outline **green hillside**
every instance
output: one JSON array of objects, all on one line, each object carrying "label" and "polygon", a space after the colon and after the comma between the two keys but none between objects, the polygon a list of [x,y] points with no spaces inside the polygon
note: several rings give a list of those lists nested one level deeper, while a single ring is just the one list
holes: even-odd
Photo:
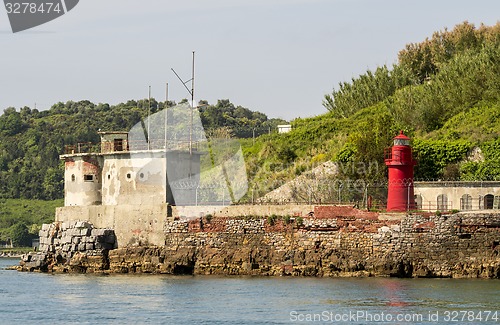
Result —
[{"label": "green hillside", "polygon": [[[452,29],[434,33],[432,37],[420,43],[407,45],[399,54],[398,62],[390,68],[384,66],[341,84],[332,93],[325,96],[323,104],[329,113],[311,118],[292,121],[293,132],[261,137],[253,147],[248,142],[245,151],[252,187],[260,196],[327,159],[341,163],[340,178],[361,179],[369,183],[385,182],[386,174],[382,153],[400,129],[414,139],[414,149],[419,162],[415,177],[419,179],[500,180],[500,39],[500,22],[491,27],[483,26],[477,27],[465,22]],[[466,161],[469,151],[476,146],[482,150],[484,161]]]}]

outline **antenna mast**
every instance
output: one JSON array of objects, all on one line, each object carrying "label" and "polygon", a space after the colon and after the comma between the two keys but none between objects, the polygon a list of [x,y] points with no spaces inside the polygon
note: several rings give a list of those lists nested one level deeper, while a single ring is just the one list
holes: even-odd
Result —
[{"label": "antenna mast", "polygon": [[[189,151],[191,156],[192,154],[193,130],[193,111],[195,107],[194,99],[195,83],[195,51],[192,51],[192,78],[189,80],[185,81],[184,82],[172,67],[171,69],[184,86],[188,92],[191,96],[191,103],[190,118],[189,139]],[[186,84],[190,82],[191,80],[191,89],[188,88]]]}]

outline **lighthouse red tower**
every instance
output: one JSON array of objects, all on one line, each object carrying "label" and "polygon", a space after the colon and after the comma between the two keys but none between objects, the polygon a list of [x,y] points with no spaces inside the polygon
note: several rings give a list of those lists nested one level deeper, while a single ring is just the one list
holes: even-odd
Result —
[{"label": "lighthouse red tower", "polygon": [[414,196],[413,179],[413,169],[416,162],[413,158],[412,153],[412,149],[410,145],[410,139],[400,131],[400,134],[394,138],[394,142],[392,148],[387,148],[385,151],[385,163],[388,167],[388,188],[387,211],[403,211],[412,210],[416,208]]}]

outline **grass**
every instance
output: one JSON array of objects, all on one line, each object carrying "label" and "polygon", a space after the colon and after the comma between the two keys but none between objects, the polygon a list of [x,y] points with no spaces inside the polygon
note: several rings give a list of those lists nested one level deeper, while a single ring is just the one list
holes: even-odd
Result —
[{"label": "grass", "polygon": [[38,232],[40,226],[44,223],[52,223],[55,219],[55,208],[65,205],[62,199],[50,201],[19,199],[0,199],[0,242],[7,242],[12,235],[12,230],[16,224],[24,224],[29,230],[31,234],[36,235]]}]

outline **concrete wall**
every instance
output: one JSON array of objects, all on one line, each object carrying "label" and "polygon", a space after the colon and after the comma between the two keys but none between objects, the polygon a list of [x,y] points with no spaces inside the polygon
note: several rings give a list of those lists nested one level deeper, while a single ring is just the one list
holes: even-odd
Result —
[{"label": "concrete wall", "polygon": [[282,216],[306,216],[311,212],[315,211],[315,205],[234,205],[232,206],[221,207],[215,206],[173,206],[172,209],[174,217],[184,220],[188,220],[201,217],[210,214],[215,217],[227,217],[250,216],[269,216],[273,215]]},{"label": "concrete wall", "polygon": [[85,206],[101,204],[101,186],[102,176],[101,178],[102,158],[94,155],[74,155],[70,158],[65,158],[65,172],[64,176],[65,182],[64,190],[65,196],[65,206]]},{"label": "concrete wall", "polygon": [[163,153],[158,153],[144,152],[131,155],[130,153],[118,154],[120,153],[104,155],[102,190],[102,205],[146,205],[161,204],[166,202],[165,178],[166,170],[165,168],[166,164]]},{"label": "concrete wall", "polygon": [[[132,204],[114,205],[70,206],[57,208],[55,222],[87,221],[98,228],[107,228],[115,230],[119,247],[141,244],[160,245],[164,244],[163,232],[165,223],[174,219],[191,220],[211,214],[215,217],[262,216],[278,215],[279,216],[304,217],[315,211],[315,207],[310,205],[279,205],[211,207],[206,206],[188,207],[167,206],[167,204],[144,204],[140,205]],[[168,209],[171,209],[171,216],[168,218]]]},{"label": "concrete wall", "polygon": [[105,228],[115,230],[118,247],[138,245],[164,245],[163,227],[167,219],[167,204],[158,204],[154,205],[139,205],[91,206],[73,206],[57,208],[55,222],[62,222],[85,221],[91,223],[97,228]]},{"label": "concrete wall", "polygon": [[[447,209],[442,210],[450,210],[454,209],[459,210],[466,210],[465,206],[461,205],[461,200],[464,195],[470,195],[472,199],[471,203],[470,210],[480,210],[485,208],[484,199],[486,195],[500,196],[500,182],[444,182],[415,182],[414,189],[418,202],[418,195],[420,195],[422,204],[421,209],[428,211],[434,211],[438,210],[438,195],[446,195],[447,199]],[[498,202],[495,208],[499,209]]]},{"label": "concrete wall", "polygon": [[[129,152],[124,151],[93,154],[74,154],[61,156],[65,161],[65,206],[116,205],[128,204],[133,205],[147,205],[162,204],[168,202],[172,204],[192,205],[196,204],[196,187],[199,182],[200,166],[200,154],[180,151],[171,151],[166,153],[162,151],[145,151]],[[168,184],[167,181],[167,169],[168,171]],[[176,191],[174,196],[172,190]],[[92,176],[92,180],[87,179]]]},{"label": "concrete wall", "polygon": [[167,168],[168,186],[169,193],[167,197],[169,203],[177,205],[195,205],[197,200],[196,197],[196,188],[200,180],[200,157],[201,153],[197,152],[190,153],[185,151],[171,151],[167,153],[167,160],[166,164]]}]

